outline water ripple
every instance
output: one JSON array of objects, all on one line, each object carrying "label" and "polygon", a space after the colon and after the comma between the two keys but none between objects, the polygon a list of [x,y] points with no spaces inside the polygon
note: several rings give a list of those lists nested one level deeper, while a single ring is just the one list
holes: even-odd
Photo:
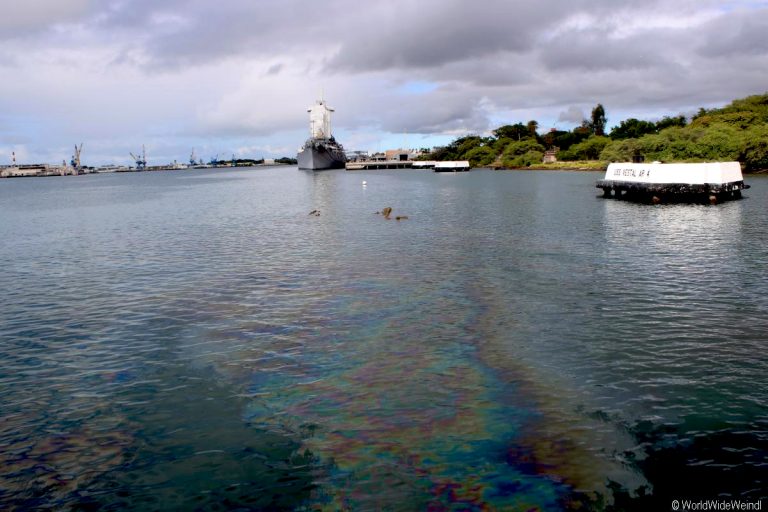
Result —
[{"label": "water ripple", "polygon": [[[377,509],[387,507],[556,510],[605,498],[626,508],[652,509],[674,490],[664,483],[677,475],[693,476],[721,495],[764,497],[767,434],[768,308],[768,179],[754,178],[748,199],[716,206],[679,205],[649,206],[595,198],[592,173],[472,173],[451,177],[418,172],[363,172],[369,186],[360,188],[360,173],[311,173],[279,168],[255,171],[163,173],[0,181],[0,285],[5,292],[0,313],[0,503],[9,508],[177,509],[222,505],[254,509]],[[410,219],[390,222],[373,213],[388,205]],[[643,485],[654,491],[633,495]]]}]

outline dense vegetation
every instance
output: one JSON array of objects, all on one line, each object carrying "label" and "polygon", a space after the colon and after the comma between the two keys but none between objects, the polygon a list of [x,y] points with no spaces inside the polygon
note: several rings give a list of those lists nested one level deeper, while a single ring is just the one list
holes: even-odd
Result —
[{"label": "dense vegetation", "polygon": [[707,110],[702,108],[689,121],[684,115],[668,116],[656,122],[631,118],[622,121],[607,134],[605,110],[599,103],[593,110],[591,117],[571,131],[553,130],[540,136],[537,121],[500,126],[489,138],[471,135],[454,140],[451,144],[422,157],[437,160],[469,160],[473,167],[513,168],[540,166],[546,149],[556,149],[558,161],[629,161],[641,157],[647,161],[686,162],[725,160],[739,160],[747,172],[768,169],[768,93],[736,100],[722,108]]}]

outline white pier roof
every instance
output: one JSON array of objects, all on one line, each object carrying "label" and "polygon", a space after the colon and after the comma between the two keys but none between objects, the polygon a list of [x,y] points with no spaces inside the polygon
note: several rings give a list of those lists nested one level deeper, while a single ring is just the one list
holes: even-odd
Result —
[{"label": "white pier roof", "polygon": [[675,163],[667,164],[654,162],[652,163],[611,163],[606,170],[605,180],[637,183],[660,184],[720,184],[743,181],[740,162],[688,163]]}]

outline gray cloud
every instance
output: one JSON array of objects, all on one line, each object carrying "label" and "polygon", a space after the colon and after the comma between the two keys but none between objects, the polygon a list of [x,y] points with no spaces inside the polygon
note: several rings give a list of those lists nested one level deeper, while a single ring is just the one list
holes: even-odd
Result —
[{"label": "gray cloud", "polygon": [[[330,0],[321,3],[298,0],[267,0],[259,2],[231,1],[224,5],[202,0],[169,0],[159,3],[152,0],[133,0],[114,3],[98,17],[100,29],[120,30],[133,34],[136,39],[132,48],[141,50],[145,58],[145,64],[151,68],[197,66],[208,64],[213,61],[240,56],[267,56],[290,53],[298,48],[307,48],[314,40],[322,47],[329,33],[337,33],[342,24],[338,16],[328,16],[328,12],[345,9],[348,5],[337,0]],[[330,25],[316,22],[326,17],[331,21]]]},{"label": "gray cloud", "polygon": [[463,131],[474,132],[482,132],[489,128],[488,112],[484,109],[482,99],[475,96],[470,91],[446,89],[424,97],[413,96],[389,99],[388,103],[398,103],[401,108],[378,111],[369,108],[369,117],[371,124],[378,124],[381,130],[396,133],[404,132],[426,134]]},{"label": "gray cloud", "polygon": [[90,0],[29,0],[20,2],[13,0],[2,0],[0,4],[2,15],[0,15],[0,38],[5,38],[32,33],[36,35],[47,30],[52,26],[75,21],[81,18],[94,8],[94,2]]},{"label": "gray cloud", "polygon": [[490,0],[470,4],[460,0],[427,3],[401,3],[394,8],[376,12],[370,22],[355,24],[347,28],[348,36],[343,40],[339,51],[329,62],[330,68],[351,71],[390,69],[434,68],[449,63],[476,58],[487,59],[502,52],[524,52],[532,49],[536,33],[546,29],[556,21],[557,17],[551,14],[568,5],[561,1],[550,2],[546,10],[537,3]]},{"label": "gray cloud", "polygon": [[560,112],[558,116],[557,121],[567,123],[578,124],[582,122],[582,120],[586,118],[584,113],[582,109],[578,107],[574,106],[570,106],[564,111]]},{"label": "gray cloud", "polygon": [[744,55],[768,55],[768,9],[756,12],[745,12],[719,18],[709,23],[705,30],[706,38],[698,49],[698,54],[703,57],[726,57]]},{"label": "gray cloud", "polygon": [[675,41],[664,31],[655,30],[630,37],[614,39],[593,30],[580,30],[563,33],[541,48],[541,61],[551,71],[567,71],[572,70],[588,72],[595,72],[605,70],[623,72],[627,70],[662,68],[676,65],[671,56]]}]

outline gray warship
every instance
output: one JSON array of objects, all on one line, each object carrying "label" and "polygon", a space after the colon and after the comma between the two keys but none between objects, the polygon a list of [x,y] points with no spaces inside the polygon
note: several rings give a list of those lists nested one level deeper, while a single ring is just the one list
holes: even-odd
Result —
[{"label": "gray warship", "polygon": [[330,115],[333,110],[321,99],[308,109],[310,116],[310,137],[298,151],[297,158],[299,169],[318,170],[344,168],[347,160],[343,146],[337,142],[331,133],[330,120]]}]

